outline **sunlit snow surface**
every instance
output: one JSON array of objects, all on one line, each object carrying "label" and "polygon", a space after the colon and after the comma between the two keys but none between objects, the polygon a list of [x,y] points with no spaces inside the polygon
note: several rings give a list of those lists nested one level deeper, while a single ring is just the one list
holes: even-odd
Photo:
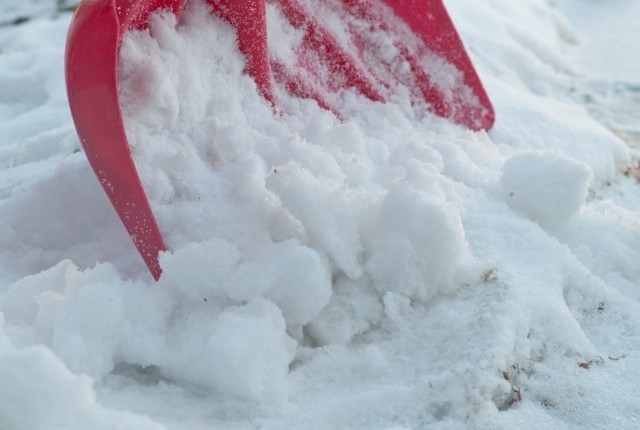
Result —
[{"label": "sunlit snow surface", "polygon": [[[639,160],[640,60],[634,40],[640,1],[450,0],[446,3],[496,108],[497,122],[492,132],[473,133],[435,117],[418,118],[409,106],[375,104],[348,93],[344,98],[344,122],[313,104],[279,95],[287,114],[274,116],[246,75],[230,29],[194,0],[178,23],[168,16],[154,18],[149,32],[127,34],[120,57],[120,89],[131,147],[151,203],[172,252],[162,255],[164,274],[159,284],[152,281],[89,168],[70,121],[63,80],[63,50],[70,14],[55,14],[55,1],[4,1],[0,14],[0,364],[0,429],[395,429],[636,429],[640,418],[640,185],[628,168]],[[1,24],[34,15],[21,25]]]}]

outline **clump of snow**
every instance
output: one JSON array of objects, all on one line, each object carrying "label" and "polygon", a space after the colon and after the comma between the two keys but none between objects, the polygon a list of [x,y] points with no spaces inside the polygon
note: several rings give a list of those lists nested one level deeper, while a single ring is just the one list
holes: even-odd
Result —
[{"label": "clump of snow", "polygon": [[459,206],[449,200],[444,190],[438,185],[440,173],[432,166],[422,164],[413,160],[408,163],[407,175],[389,190],[379,208],[374,214],[372,223],[367,232],[368,250],[370,256],[366,268],[379,292],[396,292],[415,299],[430,300],[436,293],[450,290],[455,286],[454,273],[461,268],[468,250]]},{"label": "clump of snow", "polygon": [[533,219],[552,227],[557,224],[564,224],[577,215],[584,206],[593,173],[585,163],[577,161],[558,152],[523,152],[508,158],[505,162],[501,182],[507,196],[506,199],[511,206],[522,211]]},{"label": "clump of snow", "polygon": [[225,394],[229,394],[271,406],[281,406],[288,394],[288,367],[295,354],[295,342],[285,334],[285,322],[279,308],[269,301],[262,299],[254,299],[245,305],[230,307],[224,310],[215,321],[209,338],[198,344],[186,345],[179,343],[175,345],[179,352],[168,364],[163,366],[168,375],[196,384],[205,384]]},{"label": "clump of snow", "polygon": [[77,375],[71,372],[60,359],[48,348],[41,346],[33,346],[23,349],[16,349],[2,333],[3,318],[0,312],[0,371],[2,388],[0,392],[0,420],[3,429],[14,429],[35,430],[47,428],[72,429],[88,428],[99,429],[159,430],[164,427],[147,418],[126,412],[120,412],[107,409],[100,405],[96,398],[91,379],[85,375]]},{"label": "clump of snow", "polygon": [[[286,374],[295,350],[295,343],[286,333],[285,321],[279,308],[270,301],[257,298],[235,306],[225,307],[215,295],[208,295],[211,305],[201,297],[192,301],[169,281],[166,287],[162,284],[151,290],[141,283],[122,280],[110,265],[102,265],[84,273],[68,260],[47,271],[21,280],[9,288],[3,304],[8,320],[15,324],[22,322],[31,325],[38,342],[49,347],[75,372],[87,374],[99,381],[112,372],[118,363],[134,363],[142,367],[159,366],[165,376],[267,404],[280,403],[286,398],[287,389]],[[53,284],[55,289],[46,289]]]},{"label": "clump of snow", "polygon": [[177,288],[188,298],[195,301],[203,300],[226,303],[241,303],[259,297],[267,298],[279,305],[288,321],[293,324],[306,324],[327,302],[331,293],[331,284],[330,275],[324,262],[316,252],[292,240],[269,245],[262,248],[257,248],[248,254],[241,254],[235,246],[220,240],[212,239],[211,241],[191,244],[170,254],[165,254],[161,259],[165,272],[160,284],[172,289]]}]

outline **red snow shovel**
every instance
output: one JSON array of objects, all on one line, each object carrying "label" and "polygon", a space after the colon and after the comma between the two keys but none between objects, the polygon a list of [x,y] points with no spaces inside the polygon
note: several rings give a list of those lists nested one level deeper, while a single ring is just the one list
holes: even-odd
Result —
[{"label": "red snow shovel", "polygon": [[[472,130],[489,129],[494,123],[494,110],[441,0],[208,0],[214,13],[231,24],[236,29],[239,48],[246,60],[245,72],[254,78],[261,95],[279,111],[277,93],[313,99],[322,107],[342,116],[338,95],[347,90],[354,91],[375,102],[393,101],[401,87],[406,89],[415,108],[447,118]],[[155,280],[162,274],[157,256],[166,248],[142,186],[130,153],[118,97],[117,68],[119,47],[125,31],[145,28],[149,14],[159,10],[167,10],[179,16],[185,0],[84,0],[78,7],[69,30],[65,60],[67,92],[75,125],[89,162]],[[269,50],[266,11],[267,5],[277,9],[292,29],[301,35],[290,49],[296,61],[277,57],[283,48]]]}]

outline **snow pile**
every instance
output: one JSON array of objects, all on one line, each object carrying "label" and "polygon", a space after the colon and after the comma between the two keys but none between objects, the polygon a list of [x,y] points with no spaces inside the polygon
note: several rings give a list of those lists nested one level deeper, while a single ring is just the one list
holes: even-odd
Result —
[{"label": "snow pile", "polygon": [[[319,313],[330,302],[332,283],[348,285],[368,301],[378,302],[390,291],[423,303],[456,288],[456,273],[465,273],[469,257],[460,212],[461,200],[452,182],[442,174],[442,157],[420,137],[432,121],[411,125],[397,106],[378,106],[365,100],[354,100],[368,110],[383,110],[387,119],[383,133],[397,138],[380,140],[380,133],[354,121],[343,123],[310,101],[288,100],[288,104],[298,115],[274,116],[270,107],[258,94],[251,79],[241,74],[243,63],[235,49],[233,33],[224,23],[210,16],[205,5],[195,2],[188,7],[178,28],[172,14],[153,18],[150,31],[128,35],[121,50],[122,96],[134,156],[172,253],[161,258],[165,272],[159,286],[181,291],[192,304],[206,301],[210,322],[217,326],[216,312],[225,321],[225,306],[242,306],[260,297],[276,304],[297,342],[322,343],[311,335],[304,335],[301,327],[311,322],[312,331],[325,340],[331,338],[321,327],[326,325]],[[200,342],[212,343],[212,350],[200,347],[200,354],[207,354],[212,368],[225,368],[218,350],[216,333]],[[264,337],[279,350],[285,350],[285,324],[279,323],[281,334]],[[341,334],[346,341],[379,321],[382,315],[378,308],[377,318],[367,323],[353,321],[361,329]],[[253,353],[244,370],[250,373],[269,359]],[[229,390],[216,378],[199,380],[213,383],[211,388]],[[286,364],[294,357],[277,353]],[[188,327],[192,333],[202,332],[202,328]],[[248,350],[255,339],[246,338]],[[237,335],[236,344],[246,339]],[[247,319],[256,317],[249,311]]]},{"label": "snow pile", "polygon": [[608,428],[633,428],[640,416],[637,397],[640,278],[640,193],[636,181],[622,174],[636,152],[576,104],[586,86],[562,51],[574,49],[579,37],[554,7],[534,1],[448,2],[496,106],[499,121],[490,133],[472,133],[437,117],[417,118],[408,104],[376,104],[353,94],[344,94],[345,119],[341,121],[309,100],[292,99],[278,89],[286,113],[278,116],[257,93],[254,82],[242,73],[244,65],[230,26],[210,15],[202,1],[192,0],[178,23],[172,15],[153,15],[149,31],[127,33],[120,52],[120,89],[132,153],[170,251],[162,255],[163,277],[153,284],[88,168],[67,115],[60,71],[49,76],[47,61],[59,66],[66,22],[46,21],[1,33],[0,85],[25,90],[0,94],[0,271],[0,428],[291,428]]}]

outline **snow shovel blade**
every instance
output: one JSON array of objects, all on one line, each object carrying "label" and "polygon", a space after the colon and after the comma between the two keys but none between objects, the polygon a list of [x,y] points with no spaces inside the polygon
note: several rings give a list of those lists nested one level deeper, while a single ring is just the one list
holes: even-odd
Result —
[{"label": "snow shovel blade", "polygon": [[462,81],[455,84],[458,88],[439,89],[434,87],[435,82],[430,82],[429,70],[416,71],[417,84],[427,102],[433,104],[435,113],[445,117],[449,117],[455,122],[472,130],[489,130],[495,122],[495,112],[488,96],[472,63],[453,23],[444,5],[441,0],[385,0],[386,4],[401,18],[428,49],[448,62],[462,74]]},{"label": "snow shovel blade", "polygon": [[[106,0],[86,0],[78,6],[69,30],[65,55],[65,72],[67,91],[71,112],[79,137],[92,168],[138,250],[153,276],[158,279],[161,272],[157,255],[166,248],[132,160],[124,128],[118,96],[116,64],[121,37],[127,29],[139,26],[145,21],[152,8],[141,8],[141,2]],[[166,1],[145,2],[144,6],[167,7]]]},{"label": "snow shovel blade", "polygon": [[495,121],[493,108],[458,34],[441,0],[281,0],[267,0],[268,4],[274,5],[288,21],[293,31],[302,34],[301,40],[292,50],[298,62],[293,65],[278,57],[283,47],[271,50],[271,61],[276,81],[294,95],[314,98],[320,105],[340,114],[340,100],[332,96],[347,88],[352,88],[373,101],[395,100],[401,86],[409,92],[411,101],[415,108],[433,113],[473,130],[490,129]]},{"label": "snow shovel blade", "polygon": [[[376,103],[391,100],[400,85],[407,88],[415,105],[474,130],[489,129],[494,121],[493,108],[441,0],[252,0],[208,0],[216,14],[231,24],[236,30],[239,48],[246,60],[245,71],[255,80],[259,93],[279,112],[274,83],[292,95],[316,100],[319,106],[340,115],[339,100],[330,96],[350,87]],[[179,15],[185,0],[84,0],[77,9],[69,29],[65,58],[65,75],[71,112],[80,139],[93,170],[152,275],[157,281],[162,273],[158,260],[159,255],[166,247],[141,183],[130,152],[119,102],[117,75],[118,53],[123,35],[128,30],[145,28],[149,14],[162,9]],[[304,35],[297,46],[292,47],[295,64],[277,56],[282,49],[269,49],[267,42],[266,4],[277,8],[293,28]],[[334,34],[336,21],[344,30]],[[325,14],[335,21],[327,21]]]}]

